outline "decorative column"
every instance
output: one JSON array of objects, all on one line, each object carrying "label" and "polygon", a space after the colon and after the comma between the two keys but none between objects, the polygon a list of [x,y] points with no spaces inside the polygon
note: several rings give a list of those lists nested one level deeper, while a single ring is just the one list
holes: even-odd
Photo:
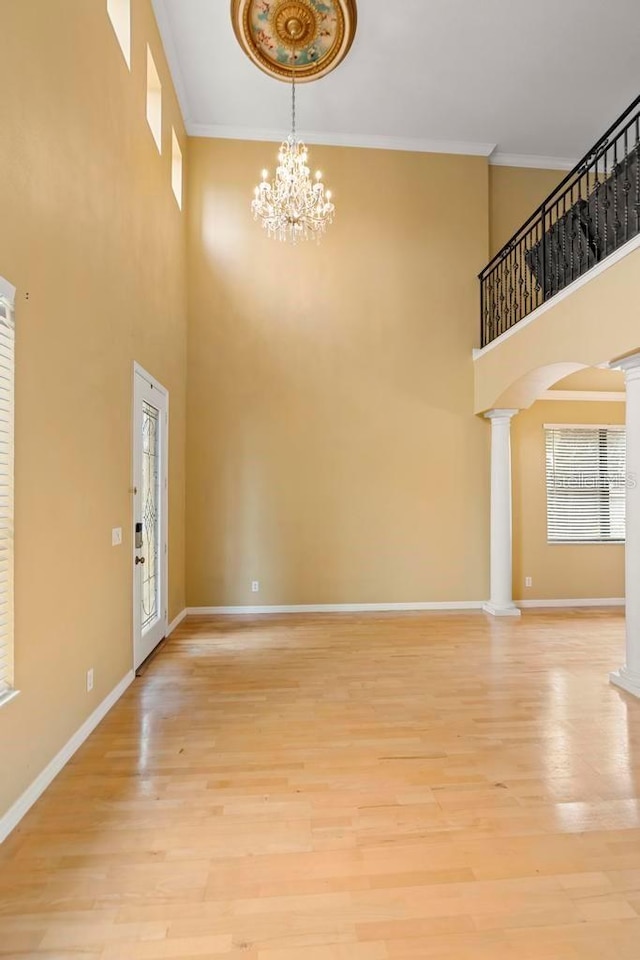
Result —
[{"label": "decorative column", "polygon": [[625,575],[626,613],[626,664],[610,676],[611,682],[640,699],[640,352],[611,363],[611,367],[624,370],[626,385],[626,504]]},{"label": "decorative column", "polygon": [[495,616],[520,616],[520,611],[514,604],[512,594],[512,498],[511,475],[511,446],[510,435],[511,419],[519,411],[512,409],[494,409],[484,414],[491,422],[491,495],[490,600],[482,609]]}]

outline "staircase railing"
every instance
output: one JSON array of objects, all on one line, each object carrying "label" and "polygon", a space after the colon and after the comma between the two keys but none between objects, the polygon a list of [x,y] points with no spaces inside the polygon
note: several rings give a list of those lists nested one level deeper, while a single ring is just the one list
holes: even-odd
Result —
[{"label": "staircase railing", "polygon": [[496,255],[479,275],[481,291],[481,346],[485,346],[505,332],[640,232],[640,100],[639,96]]}]

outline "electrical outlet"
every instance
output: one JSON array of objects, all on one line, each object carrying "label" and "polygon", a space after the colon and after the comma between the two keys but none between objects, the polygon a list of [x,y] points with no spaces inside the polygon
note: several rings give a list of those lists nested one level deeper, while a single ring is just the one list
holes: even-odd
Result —
[{"label": "electrical outlet", "polygon": [[259,581],[252,581],[251,586],[251,591],[255,593],[259,592],[260,586]]},{"label": "electrical outlet", "polygon": [[118,546],[122,544],[122,528],[118,527],[112,529],[112,546]]},{"label": "electrical outlet", "polygon": [[87,692],[92,692],[94,685],[94,669],[90,668],[87,672],[86,677],[86,688]]},{"label": "electrical outlet", "polygon": [[525,580],[525,587],[532,587],[532,578],[530,577],[526,577]]}]

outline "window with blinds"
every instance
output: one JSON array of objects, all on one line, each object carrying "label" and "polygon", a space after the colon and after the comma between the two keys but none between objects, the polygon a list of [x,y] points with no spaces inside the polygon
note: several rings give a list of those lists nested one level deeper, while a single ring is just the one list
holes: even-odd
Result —
[{"label": "window with blinds", "polygon": [[546,445],[547,535],[549,543],[590,543],[621,542],[625,540],[626,443],[624,426],[585,426],[545,425]]},{"label": "window with blinds", "polygon": [[15,331],[13,304],[0,295],[0,699],[9,692],[13,684],[13,458],[14,436],[14,363]]}]

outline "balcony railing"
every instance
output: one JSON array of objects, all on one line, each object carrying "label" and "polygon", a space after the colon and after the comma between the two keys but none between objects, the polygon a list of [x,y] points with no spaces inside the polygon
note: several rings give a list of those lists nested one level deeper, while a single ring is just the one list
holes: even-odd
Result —
[{"label": "balcony railing", "polygon": [[612,253],[640,232],[640,98],[639,96],[500,251],[480,274],[481,294],[481,343],[484,347]]}]

